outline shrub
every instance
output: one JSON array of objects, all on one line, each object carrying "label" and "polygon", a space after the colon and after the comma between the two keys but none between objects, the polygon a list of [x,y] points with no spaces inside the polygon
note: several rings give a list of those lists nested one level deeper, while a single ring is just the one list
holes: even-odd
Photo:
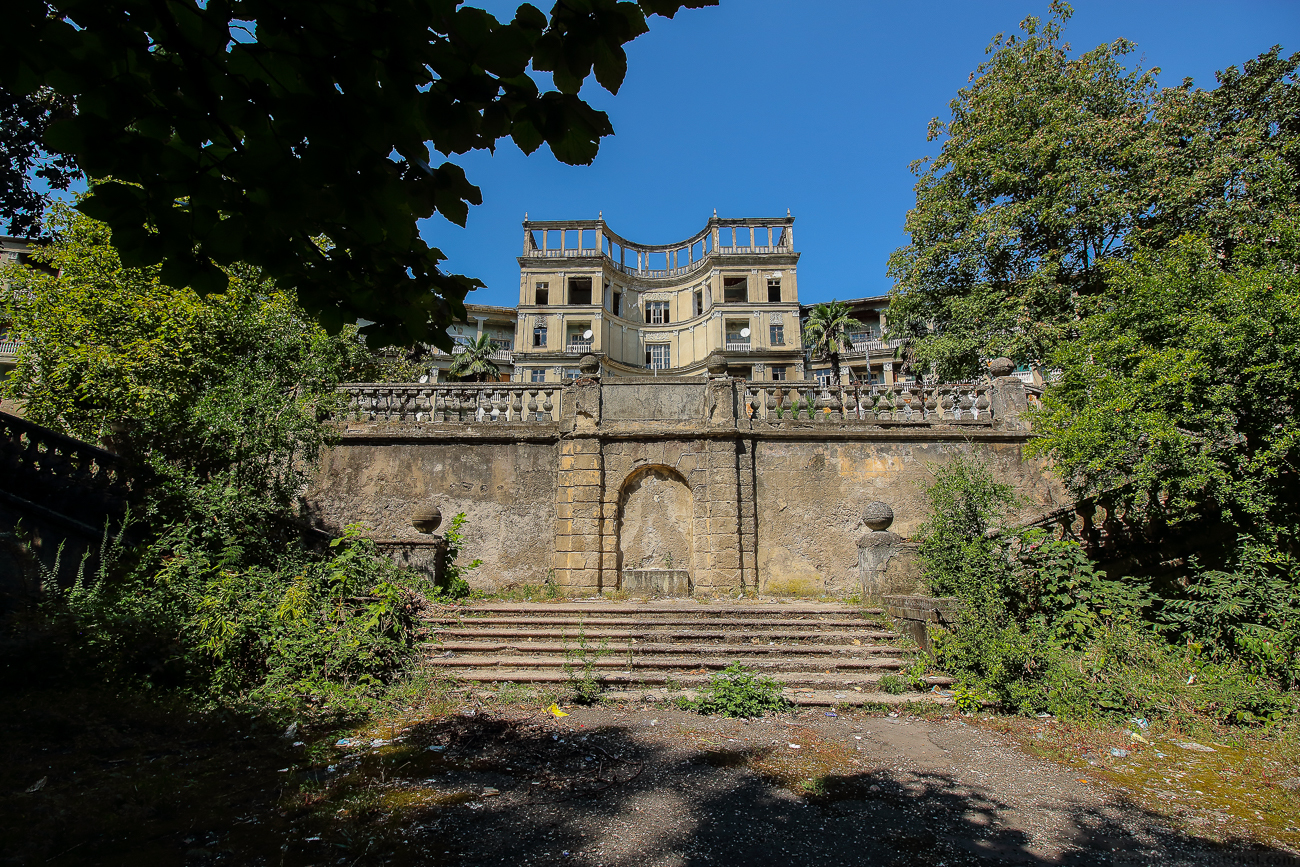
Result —
[{"label": "shrub", "polygon": [[706,714],[716,714],[724,716],[750,718],[762,716],[767,711],[785,711],[791,706],[782,695],[780,684],[771,678],[756,674],[739,663],[731,663],[723,671],[713,674],[708,683],[694,701],[680,700],[680,706]]}]

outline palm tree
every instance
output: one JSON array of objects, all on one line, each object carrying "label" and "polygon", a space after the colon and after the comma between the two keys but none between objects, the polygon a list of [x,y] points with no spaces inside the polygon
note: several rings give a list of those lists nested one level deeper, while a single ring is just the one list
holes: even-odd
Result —
[{"label": "palm tree", "polygon": [[457,347],[458,351],[454,355],[448,370],[449,377],[454,380],[481,382],[496,381],[499,374],[498,366],[490,359],[496,348],[489,336],[485,334]]},{"label": "palm tree", "polygon": [[828,304],[819,304],[813,310],[804,326],[804,343],[816,357],[829,357],[832,367],[833,383],[837,388],[840,384],[839,351],[853,349],[849,330],[866,328],[863,324],[850,315],[850,309],[847,304],[833,300]]}]

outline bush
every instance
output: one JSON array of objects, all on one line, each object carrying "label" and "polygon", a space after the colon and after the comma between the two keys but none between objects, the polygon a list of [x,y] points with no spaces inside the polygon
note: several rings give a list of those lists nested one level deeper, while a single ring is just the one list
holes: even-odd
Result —
[{"label": "bush", "polygon": [[708,683],[694,701],[682,700],[678,703],[683,708],[697,711],[704,714],[716,714],[724,716],[750,718],[762,716],[767,711],[785,711],[791,704],[782,696],[780,684],[769,677],[758,675],[739,663],[732,663],[721,672],[713,674]]},{"label": "bush", "polygon": [[1296,597],[1281,559],[1246,550],[1238,573],[1204,573],[1189,580],[1186,598],[1160,598],[1142,580],[1109,580],[1074,542],[1050,539],[1042,530],[1012,531],[998,530],[995,522],[1011,509],[1010,491],[995,484],[986,468],[958,460],[936,472],[920,554],[927,581],[936,592],[959,596],[964,606],[954,628],[933,634],[933,663],[957,676],[962,696],[985,695],[1010,711],[1024,713],[1050,712],[1059,716],[1203,716],[1222,722],[1249,724],[1280,721],[1295,711],[1295,698],[1278,687],[1295,673]]}]

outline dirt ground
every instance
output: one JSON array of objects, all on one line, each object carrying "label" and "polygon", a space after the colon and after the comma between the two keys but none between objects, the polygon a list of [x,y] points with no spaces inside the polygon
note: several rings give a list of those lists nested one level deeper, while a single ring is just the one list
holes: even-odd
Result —
[{"label": "dirt ground", "polygon": [[[537,700],[523,704],[440,697],[437,704],[407,707],[389,722],[345,734],[281,730],[228,716],[197,716],[124,699],[37,691],[8,703],[0,728],[9,755],[0,771],[0,864],[478,865],[550,864],[673,867],[688,865],[1235,864],[1297,864],[1297,798],[1275,784],[1244,786],[1268,795],[1235,813],[1212,802],[1180,813],[1169,800],[1199,784],[1192,762],[1232,756],[1169,746],[1181,735],[1145,730],[1150,752],[1111,757],[1106,743],[1056,722],[956,716],[931,708],[929,717],[813,710],[749,721],[709,718],[663,705],[571,707],[557,720]],[[1152,801],[1124,772],[1163,753],[1170,780]],[[1248,822],[1256,812],[1270,822]]]}]

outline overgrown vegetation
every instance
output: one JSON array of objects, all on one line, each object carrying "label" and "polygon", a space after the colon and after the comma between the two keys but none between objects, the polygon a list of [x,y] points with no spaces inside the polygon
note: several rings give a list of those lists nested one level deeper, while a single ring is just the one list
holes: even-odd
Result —
[{"label": "overgrown vegetation", "polygon": [[[1009,489],[995,481],[986,467],[968,460],[957,460],[935,469],[935,482],[929,489],[930,517],[922,531],[920,554],[928,583],[936,594],[957,596],[964,606],[955,629],[934,634],[934,663],[962,680],[958,691],[970,707],[986,697],[1015,712],[1074,716],[1206,717],[1220,722],[1246,724],[1277,723],[1293,718],[1297,708],[1295,670],[1294,637],[1279,632],[1295,627],[1258,603],[1270,598],[1267,582],[1255,583],[1258,574],[1200,573],[1184,587],[1130,578],[1112,579],[1098,569],[1076,542],[1050,539],[1043,530],[1008,530],[999,525],[1015,504]],[[1274,587],[1277,596],[1294,598],[1295,588]],[[1209,598],[1209,586],[1238,591]]]},{"label": "overgrown vegetation", "polygon": [[781,693],[781,685],[772,678],[757,674],[740,663],[732,663],[723,670],[712,675],[695,700],[680,698],[677,703],[680,707],[706,714],[742,718],[757,718],[768,712],[781,712],[789,709],[790,704]]},{"label": "overgrown vegetation", "polygon": [[[339,406],[335,387],[343,380],[380,377],[389,361],[368,352],[351,329],[333,337],[306,318],[294,300],[249,268],[231,268],[228,291],[206,297],[162,285],[154,268],[123,268],[102,225],[62,205],[50,215],[56,241],[33,256],[52,271],[9,269],[6,310],[22,340],[16,372],[4,383],[5,395],[24,401],[28,419],[88,441],[103,441],[130,459],[135,477],[130,534],[108,546],[97,576],[84,576],[64,592],[47,580],[46,614],[63,635],[77,664],[93,667],[114,681],[139,687],[177,689],[200,699],[280,711],[353,712],[391,687],[405,672],[417,639],[417,610],[435,588],[378,553],[357,525],[335,539],[311,528],[298,500],[317,456],[335,434],[327,418]],[[463,514],[452,522],[448,591],[462,595],[468,589],[457,563]]]},{"label": "overgrown vegetation", "polygon": [[574,701],[580,704],[591,704],[597,702],[604,689],[597,670],[597,665],[600,660],[611,654],[607,639],[602,639],[596,646],[587,640],[584,626],[580,623],[577,631],[576,644],[570,647],[566,636],[564,640],[565,648],[563,669],[567,677]]}]

